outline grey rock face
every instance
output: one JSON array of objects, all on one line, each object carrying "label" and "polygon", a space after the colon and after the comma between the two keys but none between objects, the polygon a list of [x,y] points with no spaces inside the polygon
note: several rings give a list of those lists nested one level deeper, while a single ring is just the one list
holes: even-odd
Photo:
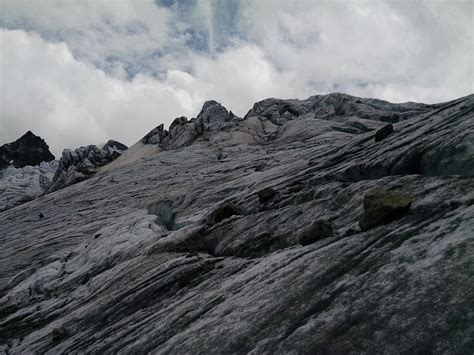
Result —
[{"label": "grey rock face", "polygon": [[158,126],[147,134],[147,135],[142,138],[142,142],[145,144],[160,144],[164,138],[168,135],[168,131],[164,130],[164,126],[165,125],[161,124]]},{"label": "grey rock face", "polygon": [[74,150],[66,149],[63,151],[58,168],[53,178],[50,186],[48,187],[47,192],[52,192],[84,180],[96,173],[98,168],[105,165],[118,158],[127,147],[119,142],[109,140],[102,148],[92,145],[78,148]]},{"label": "grey rock face", "polygon": [[54,160],[49,162],[43,162],[36,166],[26,166],[22,168],[17,168],[10,166],[0,172],[0,212],[9,209],[32,200],[40,196],[47,190],[58,167],[58,162]]},{"label": "grey rock face", "polygon": [[[208,134],[213,138],[222,138],[222,134],[218,135],[215,131],[226,129],[228,135],[248,134],[248,126],[245,132],[235,132],[236,124],[241,119],[230,112],[220,104],[212,100],[206,101],[197,117],[190,120],[183,116],[175,119],[170,126],[169,131],[165,130],[163,124],[150,131],[146,136],[142,138],[142,143],[147,144],[154,144],[165,150],[171,150],[181,148],[190,145],[196,140],[208,140],[211,138],[206,136],[208,131],[213,133]],[[228,140],[226,135],[224,135],[224,140]],[[237,136],[237,138],[237,144],[239,141]]]},{"label": "grey rock face", "polygon": [[[257,104],[244,119],[233,118],[225,123],[203,120],[209,127],[180,149],[164,149],[154,155],[95,175],[80,184],[72,185],[0,214],[0,352],[19,353],[254,353],[286,354],[291,353],[471,353],[474,346],[474,292],[472,278],[474,271],[474,171],[471,167],[474,120],[474,95],[437,105],[397,104],[336,94],[300,100],[265,100]],[[357,219],[364,211],[364,195],[376,187],[409,195],[413,201],[407,214],[361,231]],[[334,234],[302,246],[298,237],[315,221],[330,221]],[[388,122],[394,124],[394,132],[381,143],[374,141],[374,132]],[[258,192],[270,188],[277,193],[263,202]],[[176,125],[193,127],[195,120]]]},{"label": "grey rock face", "polygon": [[219,103],[215,101],[211,100],[205,102],[201,111],[198,115],[195,121],[195,125],[197,133],[200,134],[204,133],[206,131],[217,130],[225,126],[228,122],[236,117],[232,114],[228,112],[226,108]]}]

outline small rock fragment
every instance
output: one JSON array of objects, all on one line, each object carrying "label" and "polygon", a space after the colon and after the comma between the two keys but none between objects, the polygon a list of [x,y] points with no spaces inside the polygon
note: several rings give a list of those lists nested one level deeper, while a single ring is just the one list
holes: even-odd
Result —
[{"label": "small rock fragment", "polygon": [[323,220],[318,220],[309,227],[302,232],[298,238],[299,243],[304,246],[314,243],[322,239],[332,236],[334,233],[332,225],[330,222]]},{"label": "small rock fragment", "polygon": [[267,187],[257,192],[257,195],[260,203],[265,203],[271,200],[277,193],[277,191],[271,187]]},{"label": "small rock fragment", "polygon": [[389,191],[377,188],[367,192],[364,198],[364,212],[359,219],[359,225],[362,230],[365,231],[377,225],[387,223],[398,218],[410,208],[413,199],[408,195],[397,191]]},{"label": "small rock fragment", "polygon": [[44,217],[43,213],[39,213],[39,217],[40,219],[44,218]]},{"label": "small rock fragment", "polygon": [[53,342],[59,342],[61,341],[68,336],[68,334],[67,330],[63,327],[62,326],[60,327],[52,329],[51,338]]},{"label": "small rock fragment", "polygon": [[387,124],[375,132],[375,141],[377,142],[381,141],[391,134],[394,131],[393,126],[392,124]]}]

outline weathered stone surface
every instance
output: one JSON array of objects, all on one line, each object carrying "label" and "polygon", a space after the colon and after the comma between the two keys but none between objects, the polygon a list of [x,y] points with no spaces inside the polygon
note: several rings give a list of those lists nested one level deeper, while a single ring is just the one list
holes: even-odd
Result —
[{"label": "weathered stone surface", "polygon": [[381,128],[376,131],[374,138],[376,142],[382,141],[384,139],[388,136],[393,132],[393,125],[391,124],[386,124]]},{"label": "weathered stone surface", "polygon": [[[474,179],[469,175],[470,133],[474,130],[473,95],[442,104],[391,104],[383,101],[336,94],[297,100],[268,99],[256,104],[246,120],[232,119],[222,126],[197,134],[191,144],[174,149],[153,149],[141,143],[136,148],[147,150],[145,157],[97,174],[86,180],[0,213],[0,353],[210,353],[223,354],[354,353],[371,354],[442,353],[471,354],[474,344],[473,286],[474,263]],[[358,226],[365,193],[379,187],[409,195],[413,201],[409,212],[381,227],[361,232]],[[335,234],[305,247],[297,239],[310,222],[330,220]],[[172,201],[174,227],[168,230],[146,207],[157,201]],[[381,144],[374,141],[374,132],[386,122],[394,123],[394,133]],[[251,144],[238,143],[230,133],[246,130],[260,139]],[[256,193],[268,186],[279,192],[277,197],[262,205]],[[193,127],[195,119],[183,125]]]},{"label": "weathered stone surface", "polygon": [[157,216],[156,222],[162,225],[168,229],[168,230],[172,230],[174,226],[175,216],[173,209],[173,201],[167,200],[158,201],[154,202],[148,206],[148,212]]},{"label": "weathered stone surface", "polygon": [[267,187],[257,192],[257,195],[259,199],[260,203],[265,203],[269,201],[274,197],[277,195],[277,191],[271,187]]},{"label": "weathered stone surface", "polygon": [[78,148],[74,150],[69,149],[65,149],[59,162],[59,166],[55,173],[51,183],[46,192],[52,192],[87,179],[96,173],[99,168],[111,162],[119,157],[127,147],[120,143],[110,139],[102,148],[92,145]]},{"label": "weathered stone surface", "polygon": [[333,236],[334,232],[333,228],[330,222],[324,220],[320,220],[311,224],[308,228],[304,229],[300,235],[298,236],[298,240],[301,245],[305,246],[316,242],[322,239],[327,238]]},{"label": "weathered stone surface", "polygon": [[241,214],[241,209],[232,202],[225,202],[213,209],[205,219],[207,224],[210,225],[218,223],[222,221],[235,215]]},{"label": "weathered stone surface", "polygon": [[388,191],[378,188],[370,191],[364,196],[364,212],[359,220],[359,225],[362,230],[367,230],[375,226],[392,221],[401,216],[409,210],[412,203],[412,199],[409,195],[396,191]]},{"label": "weathered stone surface", "polygon": [[32,200],[40,196],[47,190],[58,167],[58,162],[54,160],[49,162],[43,162],[35,166],[26,166],[22,168],[16,168],[11,165],[0,172],[0,211],[6,210],[27,202]]},{"label": "weathered stone surface", "polygon": [[0,146],[0,170],[4,169],[11,165],[16,168],[21,168],[27,166],[36,166],[43,162],[49,162],[55,159],[49,149],[49,147],[43,139],[35,135],[30,131],[29,131],[14,142]]},{"label": "weathered stone surface", "polygon": [[196,130],[198,134],[202,134],[207,131],[212,130],[217,130],[226,125],[230,121],[237,117],[233,114],[229,113],[226,108],[216,101],[211,100],[205,102],[203,106],[201,111],[196,118],[195,123]]},{"label": "weathered stone surface", "polygon": [[164,126],[165,125],[161,124],[152,130],[146,135],[143,137],[141,141],[145,144],[160,144],[163,140],[168,134],[168,133],[164,128]]}]

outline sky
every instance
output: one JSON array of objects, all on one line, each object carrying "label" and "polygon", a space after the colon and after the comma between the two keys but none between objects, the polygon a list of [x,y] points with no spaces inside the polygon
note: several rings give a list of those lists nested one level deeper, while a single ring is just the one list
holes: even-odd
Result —
[{"label": "sky", "polygon": [[167,126],[178,116],[195,117],[206,100],[216,100],[242,117],[255,102],[270,97],[303,99],[313,95],[340,92],[363,97],[373,97],[395,102],[415,101],[429,103],[446,101],[473,93],[474,39],[474,1],[440,0],[358,1],[318,0],[0,0],[0,145],[15,140],[29,129],[45,139],[58,158],[63,149],[103,143],[112,138],[130,146],[162,122]]}]

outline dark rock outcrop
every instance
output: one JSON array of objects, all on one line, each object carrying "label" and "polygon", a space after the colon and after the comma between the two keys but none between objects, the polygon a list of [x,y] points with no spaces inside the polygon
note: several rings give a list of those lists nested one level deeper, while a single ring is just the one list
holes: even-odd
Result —
[{"label": "dark rock outcrop", "polygon": [[316,242],[322,239],[327,238],[333,236],[334,232],[333,228],[330,222],[323,220],[319,220],[310,225],[309,227],[304,229],[300,235],[298,236],[298,240],[301,245],[305,246]]},{"label": "dark rock outcrop", "polygon": [[161,124],[152,130],[146,135],[143,137],[141,141],[145,144],[160,144],[164,138],[168,135],[168,133],[164,128],[164,126],[165,125]]},{"label": "dark rock outcrop", "polygon": [[232,202],[224,202],[218,206],[212,211],[208,215],[205,220],[207,225],[212,225],[220,222],[235,215],[241,215],[241,209]]},{"label": "dark rock outcrop", "polygon": [[265,203],[269,201],[276,196],[278,192],[273,188],[271,187],[267,187],[257,192],[258,200],[259,198],[260,203]]},{"label": "dark rock outcrop", "polygon": [[388,191],[378,188],[367,192],[364,198],[364,212],[359,221],[360,228],[364,231],[381,224],[390,222],[401,216],[409,210],[412,203],[412,198],[406,194],[396,191]]},{"label": "dark rock outcrop", "polygon": [[4,169],[11,165],[16,168],[20,168],[28,165],[33,166],[39,165],[42,162],[48,162],[54,160],[55,158],[49,149],[49,147],[43,139],[35,135],[30,130],[28,132],[14,142],[0,146],[0,170]]},{"label": "dark rock outcrop", "polygon": [[172,150],[188,146],[200,138],[211,132],[225,129],[229,131],[233,128],[235,128],[235,124],[242,119],[230,112],[218,102],[211,100],[205,102],[200,112],[197,117],[190,120],[183,116],[175,119],[170,126],[169,130],[165,130],[163,124],[155,128],[142,138],[141,142],[145,144],[153,144],[157,145],[164,150]]},{"label": "dark rock outcrop", "polygon": [[196,118],[195,123],[195,129],[198,134],[202,134],[207,131],[213,130],[217,130],[223,127],[230,121],[236,117],[236,116],[228,112],[226,108],[219,103],[213,100],[205,102],[200,112]]},{"label": "dark rock outcrop", "polygon": [[376,133],[374,137],[375,141],[377,142],[381,141],[391,134],[393,131],[393,125],[391,124],[387,124],[384,126],[375,132]]}]

